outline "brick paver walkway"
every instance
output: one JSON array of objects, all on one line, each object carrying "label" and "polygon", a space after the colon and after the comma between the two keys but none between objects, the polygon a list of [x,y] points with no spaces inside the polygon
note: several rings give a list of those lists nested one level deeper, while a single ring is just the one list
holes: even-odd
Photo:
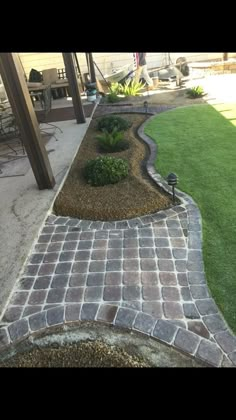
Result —
[{"label": "brick paver walkway", "polygon": [[[24,273],[17,283],[9,305],[3,317],[0,332],[0,347],[16,341],[30,333],[58,324],[81,320],[97,320],[140,331],[171,345],[214,366],[229,366],[236,365],[236,339],[230,332],[210,294],[205,280],[201,245],[201,218],[197,206],[189,196],[178,191],[182,204],[167,210],[134,219],[110,222],[92,221],[50,215],[42,229],[26,267]],[[155,171],[153,164],[156,154],[156,147],[144,133],[143,126],[139,129],[139,134],[149,145],[151,152],[147,167],[150,176],[164,188],[169,191],[168,185]]]}]

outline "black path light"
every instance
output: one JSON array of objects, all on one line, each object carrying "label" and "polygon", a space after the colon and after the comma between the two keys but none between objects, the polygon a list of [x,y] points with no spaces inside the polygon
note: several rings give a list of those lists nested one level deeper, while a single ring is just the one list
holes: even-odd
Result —
[{"label": "black path light", "polygon": [[167,177],[167,179],[168,185],[172,186],[173,200],[173,204],[175,204],[175,189],[174,189],[177,184],[178,180],[177,175],[173,173],[170,173]]},{"label": "black path light", "polygon": [[146,101],[144,101],[144,105],[145,113],[147,113],[148,109],[148,102]]}]

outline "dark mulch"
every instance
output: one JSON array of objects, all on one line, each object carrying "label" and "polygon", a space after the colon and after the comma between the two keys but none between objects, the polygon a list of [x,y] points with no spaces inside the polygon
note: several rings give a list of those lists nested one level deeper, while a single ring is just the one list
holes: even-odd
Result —
[{"label": "dark mulch", "polygon": [[[73,106],[69,107],[67,107],[61,108],[51,109],[50,113],[47,116],[47,122],[53,122],[71,120],[75,119],[75,115]],[[83,106],[85,115],[86,118],[90,117],[94,108],[95,104],[91,103]],[[43,116],[42,111],[36,111],[37,118],[41,121]]]},{"label": "dark mulch", "polygon": [[146,171],[146,167],[144,163],[149,155],[149,150],[146,144],[139,139],[137,135],[137,129],[145,120],[147,116],[135,114],[126,114],[122,117],[132,122],[132,126],[129,130],[125,132],[125,138],[130,144],[129,149],[124,151],[110,154],[112,156],[127,159],[129,163],[129,174],[127,178],[114,185],[108,185],[100,187],[94,187],[86,183],[83,174],[84,167],[88,159],[92,159],[97,157],[99,153],[98,142],[95,137],[99,132],[95,129],[97,124],[96,119],[92,121],[72,166],[65,183],[55,202],[54,209],[56,214],[64,216],[77,217],[82,219],[97,220],[115,220],[126,219],[152,213],[171,206],[171,197],[162,190],[151,180]]}]

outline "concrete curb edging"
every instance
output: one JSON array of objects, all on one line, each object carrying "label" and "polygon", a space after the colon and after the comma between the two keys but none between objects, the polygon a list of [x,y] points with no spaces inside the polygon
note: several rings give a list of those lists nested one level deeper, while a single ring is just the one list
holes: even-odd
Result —
[{"label": "concrete curb edging", "polygon": [[1,354],[8,348],[26,339],[32,334],[36,334],[52,327],[59,326],[80,321],[97,321],[118,327],[136,331],[173,347],[185,354],[194,357],[198,360],[205,362],[209,366],[219,367],[225,359],[223,353],[216,344],[180,327],[177,326],[165,320],[157,319],[140,311],[108,304],[85,303],[83,304],[72,304],[49,309],[42,312],[31,315],[14,322],[8,326],[0,329],[0,342]]}]

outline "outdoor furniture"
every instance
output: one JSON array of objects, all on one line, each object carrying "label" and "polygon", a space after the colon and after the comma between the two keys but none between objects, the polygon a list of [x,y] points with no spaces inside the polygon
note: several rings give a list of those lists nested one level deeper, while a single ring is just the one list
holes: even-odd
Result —
[{"label": "outdoor furniture", "polygon": [[59,74],[57,69],[56,68],[52,68],[50,69],[46,69],[42,71],[43,83],[46,84],[50,84],[51,86],[51,91],[53,99],[57,99],[58,98],[67,96],[69,84],[67,79],[65,77],[65,73],[63,78],[59,78]]},{"label": "outdoor furniture", "polygon": [[24,145],[21,139],[19,130],[10,106],[5,104],[6,105],[0,104],[0,174],[4,173],[2,169],[4,164],[9,163],[9,162],[26,156]]},{"label": "outdoor furniture", "polygon": [[[43,87],[41,91],[42,93],[42,108],[38,113],[38,120],[40,125],[45,124],[59,130],[61,133],[63,132],[59,127],[54,124],[47,122],[47,118],[52,108],[52,102],[51,85],[43,85]],[[40,128],[42,132],[46,133],[45,129],[41,127]],[[57,140],[58,140],[54,133],[51,135]]]},{"label": "outdoor furniture", "polygon": [[44,107],[43,100],[43,91],[47,89],[48,85],[44,85],[41,83],[32,83],[28,82],[27,85],[28,85],[28,89],[30,94],[33,105],[33,106],[35,105],[34,101],[36,100],[40,101],[41,106],[42,108]]},{"label": "outdoor furniture", "polygon": [[[65,68],[60,69],[53,68],[49,69],[46,69],[39,72],[41,74],[42,82],[39,83],[35,82],[27,82],[28,87],[32,101],[33,105],[35,101],[40,101],[41,106],[42,108],[42,93],[44,89],[44,86],[50,85],[51,89],[52,99],[63,98],[67,96],[71,96],[69,84],[66,74]],[[79,78],[81,74],[77,73],[80,90],[83,93],[83,87]]]},{"label": "outdoor furniture", "polygon": [[10,106],[5,106],[5,107],[1,105],[0,110],[0,143],[4,143],[10,150],[14,152],[15,155],[19,154],[18,153],[18,145],[19,147],[19,144],[23,154],[25,154],[25,148],[20,136],[20,132]]}]

